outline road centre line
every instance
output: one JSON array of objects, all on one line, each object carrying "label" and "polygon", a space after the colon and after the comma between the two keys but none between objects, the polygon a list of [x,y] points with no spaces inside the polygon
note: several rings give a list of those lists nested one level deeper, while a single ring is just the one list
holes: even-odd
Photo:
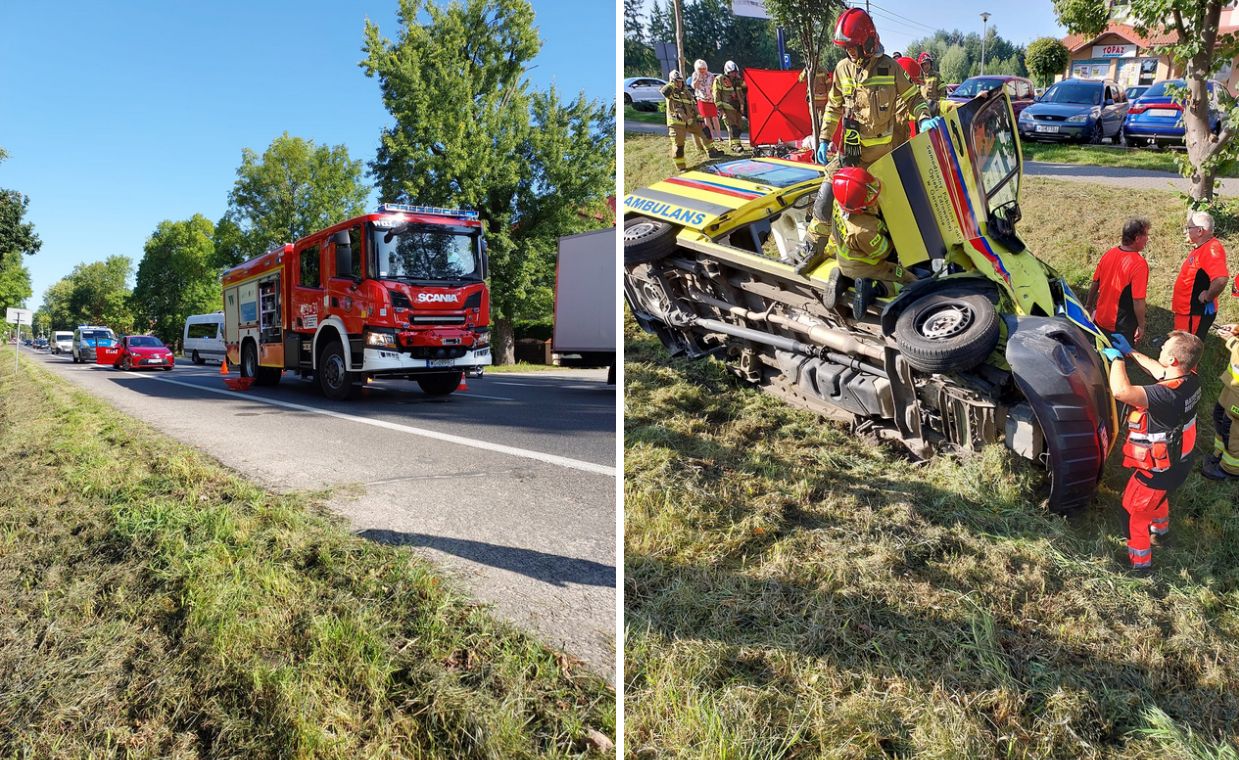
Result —
[{"label": "road centre line", "polygon": [[563,467],[612,477],[616,477],[616,468],[538,451],[509,446],[396,423],[317,408],[305,405],[253,396],[247,394],[160,377],[152,377],[158,381],[178,385],[197,390],[206,391],[247,401],[321,415],[478,449],[534,460]]}]

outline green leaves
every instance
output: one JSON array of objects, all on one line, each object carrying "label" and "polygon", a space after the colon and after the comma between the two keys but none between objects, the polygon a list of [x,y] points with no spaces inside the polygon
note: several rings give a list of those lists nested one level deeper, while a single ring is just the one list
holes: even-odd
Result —
[{"label": "green leaves", "polygon": [[115,255],[103,261],[77,265],[70,274],[55,283],[45,291],[43,304],[40,310],[54,330],[70,330],[80,324],[107,325],[118,333],[130,332],[134,323],[129,301],[130,295],[127,283],[132,272],[132,261],[128,257]]},{"label": "green leaves", "polygon": [[139,331],[150,330],[171,346],[180,336],[187,315],[221,310],[222,299],[215,266],[214,225],[202,215],[197,214],[187,221],[162,221],[144,246],[144,255],[138,269],[135,287],[131,298]]},{"label": "green leaves", "polygon": [[1044,37],[1032,41],[1027,47],[1025,55],[1025,63],[1028,71],[1036,80],[1039,85],[1047,85],[1053,81],[1054,75],[1063,72],[1066,68],[1069,57],[1069,52],[1062,42],[1052,37]]}]

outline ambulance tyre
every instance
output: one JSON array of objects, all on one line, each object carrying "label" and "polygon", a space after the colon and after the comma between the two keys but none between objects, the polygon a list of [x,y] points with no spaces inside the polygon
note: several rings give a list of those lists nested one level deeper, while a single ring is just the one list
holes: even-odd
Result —
[{"label": "ambulance tyre", "polygon": [[624,227],[624,263],[627,267],[658,261],[673,252],[676,247],[676,239],[679,228],[664,221],[641,216],[637,216],[626,221]]},{"label": "ambulance tyre", "polygon": [[894,334],[904,357],[913,368],[925,372],[945,372],[970,370],[983,363],[995,348],[999,339],[999,320],[994,305],[987,296],[979,294],[957,295],[938,293],[925,296],[911,303],[898,318]]},{"label": "ambulance tyre", "polygon": [[354,394],[354,373],[348,372],[344,353],[341,343],[337,340],[331,340],[324,348],[319,358],[316,374],[321,392],[328,398],[334,400],[347,400]]},{"label": "ambulance tyre", "polygon": [[462,379],[462,372],[453,372],[449,373],[418,376],[416,380],[422,391],[431,396],[446,396],[458,389]]}]

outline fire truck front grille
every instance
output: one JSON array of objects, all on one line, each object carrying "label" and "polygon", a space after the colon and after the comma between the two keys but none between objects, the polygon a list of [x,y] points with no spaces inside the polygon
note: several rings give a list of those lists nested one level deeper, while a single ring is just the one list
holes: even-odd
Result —
[{"label": "fire truck front grille", "polygon": [[426,315],[415,315],[410,317],[410,323],[416,325],[463,325],[466,317],[462,314],[428,314]]},{"label": "fire truck front grille", "polygon": [[445,346],[441,347],[416,347],[409,349],[412,358],[417,359],[429,360],[434,359],[457,359],[462,357],[467,353],[468,349],[462,346]]}]

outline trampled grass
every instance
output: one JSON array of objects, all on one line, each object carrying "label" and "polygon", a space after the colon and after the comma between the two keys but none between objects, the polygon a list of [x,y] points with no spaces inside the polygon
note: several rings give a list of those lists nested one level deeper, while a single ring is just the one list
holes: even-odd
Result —
[{"label": "trampled grass", "polygon": [[[1233,756],[1239,724],[1239,485],[1216,485],[1194,474],[1172,504],[1173,545],[1155,549],[1152,578],[1127,576],[1118,498],[1127,476],[1113,459],[1094,508],[1069,520],[1045,513],[1036,502],[1037,470],[1001,449],[912,463],[897,446],[877,444],[748,388],[716,362],[670,360],[657,341],[628,321],[626,328],[625,469],[626,741],[637,757],[1205,758]],[[1116,242],[1123,217],[1136,212],[1153,218],[1150,335],[1165,334],[1171,283],[1185,252],[1180,240],[1183,215],[1178,196],[1033,179],[1024,184],[1022,234],[1033,250],[1083,287],[1101,253]],[[669,172],[664,138],[627,139],[626,187],[649,183]],[[1223,356],[1215,338],[1201,373],[1206,387],[1200,429],[1207,432]],[[1221,320],[1239,318],[1235,303],[1227,301]]]},{"label": "trampled grass", "polygon": [[615,734],[614,693],[604,682],[444,587],[429,566],[409,553],[363,541],[317,508],[315,494],[275,496],[240,479],[205,456],[169,440],[28,363],[15,376],[10,350],[0,351],[0,550],[0,750],[5,757],[523,757],[599,755],[590,733]]}]

